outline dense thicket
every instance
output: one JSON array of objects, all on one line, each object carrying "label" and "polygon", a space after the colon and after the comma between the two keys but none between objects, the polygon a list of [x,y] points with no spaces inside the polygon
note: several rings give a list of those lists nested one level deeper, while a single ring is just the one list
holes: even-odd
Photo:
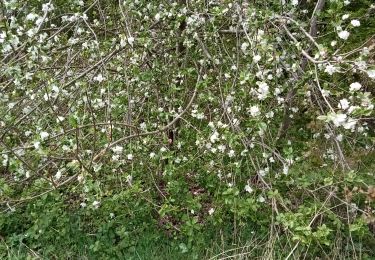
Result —
[{"label": "dense thicket", "polygon": [[168,258],[245,258],[280,259],[284,258],[371,259],[375,256],[374,118],[375,64],[375,4],[370,0],[292,0],[252,1],[206,0],[127,0],[123,1],[91,0],[2,0],[0,18],[0,258]]}]

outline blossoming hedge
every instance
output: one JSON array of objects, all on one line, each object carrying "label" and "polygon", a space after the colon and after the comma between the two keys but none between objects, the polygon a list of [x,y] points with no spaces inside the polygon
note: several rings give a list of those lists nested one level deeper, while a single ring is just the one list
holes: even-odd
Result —
[{"label": "blossoming hedge", "polygon": [[[352,1],[332,0],[252,1],[206,0],[151,1],[141,0],[110,1],[98,0],[5,0],[1,2],[0,25],[0,211],[0,257],[10,257],[16,249],[20,257],[76,257],[80,254],[93,257],[132,258],[143,238],[168,244],[177,253],[199,258],[204,256],[218,258],[243,252],[250,256],[263,256],[268,259],[314,257],[335,257],[337,252],[345,258],[374,258],[374,202],[375,198],[374,161],[375,6],[370,0]],[[222,240],[228,245],[218,250],[212,242]]]}]

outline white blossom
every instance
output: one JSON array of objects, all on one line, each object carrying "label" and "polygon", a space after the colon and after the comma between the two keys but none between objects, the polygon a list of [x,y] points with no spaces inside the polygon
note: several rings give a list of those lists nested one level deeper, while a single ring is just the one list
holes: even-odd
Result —
[{"label": "white blossom", "polygon": [[95,200],[92,204],[95,209],[99,208],[100,204],[100,202]]},{"label": "white blossom", "polygon": [[261,56],[260,55],[256,55],[253,57],[253,61],[256,63],[257,63],[261,60]]},{"label": "white blossom", "polygon": [[342,40],[347,40],[349,38],[350,34],[348,31],[344,30],[345,31],[340,31],[338,34],[339,38],[344,39]]},{"label": "white blossom", "polygon": [[343,98],[345,99],[341,99],[339,103],[338,108],[340,108],[344,110],[347,110],[345,109],[349,108],[350,103],[347,99]]},{"label": "white blossom", "polygon": [[325,67],[325,72],[329,74],[329,75],[333,75],[336,71],[337,73],[337,68],[334,66],[330,64]]},{"label": "white blossom", "polygon": [[344,20],[348,19],[350,15],[349,14],[345,14],[342,16],[342,20]]},{"label": "white blossom", "polygon": [[253,191],[253,190],[249,184],[248,183],[245,187],[245,191],[249,193],[252,193]]},{"label": "white blossom", "polygon": [[116,146],[112,148],[112,151],[116,154],[121,154],[123,150],[123,147],[121,146]]},{"label": "white blossom", "polygon": [[260,111],[259,107],[255,105],[255,106],[250,107],[250,112],[251,116],[255,117],[259,115],[260,115]]},{"label": "white blossom", "polygon": [[338,113],[332,113],[330,116],[330,118],[334,125],[337,127],[342,125],[346,122],[347,116],[346,114]]},{"label": "white blossom", "polygon": [[362,87],[362,85],[358,82],[353,82],[355,83],[351,83],[350,86],[350,91],[353,92],[360,90]]},{"label": "white blossom", "polygon": [[355,19],[351,21],[351,25],[354,27],[359,27],[360,25],[360,21]]},{"label": "white blossom", "polygon": [[132,47],[135,40],[135,38],[133,37],[130,37],[128,38],[128,42]]},{"label": "white blossom", "polygon": [[44,131],[40,133],[40,136],[42,140],[43,140],[49,137],[49,133]]},{"label": "white blossom", "polygon": [[257,89],[258,95],[258,99],[260,100],[264,100],[267,96],[269,92],[269,87],[267,83],[263,82],[257,82],[258,86],[258,91]]},{"label": "white blossom", "polygon": [[367,73],[370,78],[375,79],[375,69],[373,70],[368,70]]},{"label": "white blossom", "polygon": [[293,6],[297,6],[298,4],[298,0],[292,0],[291,3]]},{"label": "white blossom", "polygon": [[245,42],[241,44],[241,50],[245,53],[249,45],[249,43],[247,42]]},{"label": "white blossom", "polygon": [[101,75],[103,74],[98,74],[95,78],[94,76],[94,80],[99,82],[100,83],[104,81],[106,79]]}]

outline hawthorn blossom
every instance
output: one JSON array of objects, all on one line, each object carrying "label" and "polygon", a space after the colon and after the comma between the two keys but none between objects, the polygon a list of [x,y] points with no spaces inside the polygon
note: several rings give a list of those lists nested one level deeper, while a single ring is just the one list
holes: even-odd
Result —
[{"label": "hawthorn blossom", "polygon": [[355,82],[351,84],[350,85],[350,92],[354,92],[359,90],[363,87],[362,86],[359,82]]},{"label": "hawthorn blossom", "polygon": [[350,34],[348,31],[344,30],[345,31],[340,31],[338,34],[339,38],[344,39],[342,40],[347,40],[349,38]]},{"label": "hawthorn blossom", "polygon": [[42,11],[44,12],[48,12],[54,10],[54,8],[53,4],[49,3],[45,3],[47,4],[43,4],[42,7]]},{"label": "hawthorn blossom", "polygon": [[100,202],[95,200],[92,204],[95,209],[99,208],[100,204]]},{"label": "hawthorn blossom", "polygon": [[43,140],[49,137],[49,133],[44,131],[40,133],[40,136],[42,140]]},{"label": "hawthorn blossom", "polygon": [[259,86],[257,91],[258,93],[258,99],[260,100],[264,100],[267,96],[269,92],[269,87],[267,83],[263,82],[257,82],[258,86]]},{"label": "hawthorn blossom", "polygon": [[353,118],[348,118],[347,122],[343,124],[344,129],[348,129],[346,130],[350,129],[353,130],[356,124],[356,120],[352,119]]},{"label": "hawthorn blossom", "polygon": [[351,21],[351,25],[354,27],[359,27],[360,25],[360,21],[355,19]]},{"label": "hawthorn blossom", "polygon": [[326,66],[324,72],[328,73],[329,75],[333,75],[334,73],[338,71],[336,67],[330,64]]},{"label": "hawthorn blossom", "polygon": [[135,40],[134,37],[129,37],[128,40],[128,42],[132,47]]},{"label": "hawthorn blossom", "polygon": [[248,183],[245,187],[245,191],[249,193],[252,193],[253,191],[253,190],[249,184]]},{"label": "hawthorn blossom", "polygon": [[29,21],[34,21],[38,16],[38,15],[34,13],[30,13],[26,16],[26,20]]},{"label": "hawthorn blossom", "polygon": [[255,106],[250,107],[250,112],[251,116],[255,117],[260,115],[260,110],[258,106],[254,105]]},{"label": "hawthorn blossom", "polygon": [[245,42],[241,44],[241,50],[245,53],[249,45],[249,43],[247,42]]},{"label": "hawthorn blossom", "polygon": [[336,127],[343,125],[346,122],[347,116],[346,114],[338,113],[332,113],[329,117],[329,118],[333,123]]},{"label": "hawthorn blossom", "polygon": [[210,141],[211,143],[215,143],[219,138],[219,133],[215,131],[210,137]]},{"label": "hawthorn blossom", "polygon": [[55,180],[59,180],[62,176],[62,172],[59,170],[58,170],[55,175],[54,178]]},{"label": "hawthorn blossom", "polygon": [[298,0],[292,0],[291,3],[293,6],[297,6],[298,4]]},{"label": "hawthorn blossom", "polygon": [[253,57],[253,61],[256,63],[257,63],[261,60],[261,56],[260,55],[256,55]]},{"label": "hawthorn blossom", "polygon": [[367,73],[370,78],[375,79],[375,69],[373,70],[368,70]]},{"label": "hawthorn blossom", "polygon": [[99,82],[100,83],[104,81],[106,79],[101,75],[103,74],[98,74],[95,78],[94,76],[94,80]]},{"label": "hawthorn blossom", "polygon": [[344,20],[348,19],[350,15],[349,14],[345,14],[342,16],[342,20]]},{"label": "hawthorn blossom", "polygon": [[345,110],[350,107],[349,106],[350,103],[347,99],[343,98],[345,99],[341,99],[339,103],[338,108],[340,108],[344,110]]},{"label": "hawthorn blossom", "polygon": [[112,151],[116,154],[121,154],[123,150],[123,147],[121,146],[116,146],[112,148]]}]

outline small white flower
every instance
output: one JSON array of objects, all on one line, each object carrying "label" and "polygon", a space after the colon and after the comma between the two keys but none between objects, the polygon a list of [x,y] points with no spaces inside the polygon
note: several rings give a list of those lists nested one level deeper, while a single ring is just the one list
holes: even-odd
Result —
[{"label": "small white flower", "polygon": [[344,114],[338,113],[340,114],[333,114],[331,115],[331,119],[335,126],[337,127],[344,124],[346,122],[347,116],[348,115]]},{"label": "small white flower", "polygon": [[339,38],[344,39],[342,40],[347,40],[349,37],[350,33],[348,31],[344,30],[345,31],[340,31],[338,34]]},{"label": "small white flower", "polygon": [[286,165],[284,165],[283,168],[283,174],[286,175],[287,175],[289,171],[289,167]]},{"label": "small white flower", "polygon": [[128,154],[127,157],[128,160],[133,160],[133,155],[132,154]]},{"label": "small white flower", "polygon": [[215,143],[219,138],[219,133],[215,131],[210,137],[210,141],[211,143]]},{"label": "small white flower", "polygon": [[337,72],[337,68],[334,66],[330,64],[325,67],[325,71],[323,71],[329,74],[329,75],[333,75],[333,73]]},{"label": "small white flower", "polygon": [[40,142],[37,141],[36,143],[35,141],[33,145],[36,150],[38,150],[40,147]]},{"label": "small white flower", "polygon": [[356,121],[353,119],[349,118],[345,124],[344,123],[343,127],[348,130],[349,129],[353,130],[356,124]]},{"label": "small white flower", "polygon": [[234,150],[230,150],[228,153],[229,158],[230,157],[234,157],[235,153],[235,151]]},{"label": "small white flower", "polygon": [[258,93],[258,99],[260,100],[264,100],[267,96],[269,92],[269,87],[267,83],[263,82],[257,82],[258,86],[259,86],[257,91]]},{"label": "small white flower", "polygon": [[106,79],[101,75],[103,74],[98,74],[95,78],[94,76],[94,80],[99,82],[100,83],[104,81]]},{"label": "small white flower", "polygon": [[215,212],[215,209],[214,208],[210,208],[208,212],[210,216],[211,215]]},{"label": "small white flower", "polygon": [[62,176],[62,172],[59,170],[58,170],[54,177],[55,180],[59,180]]},{"label": "small white flower", "polygon": [[161,17],[160,13],[157,13],[155,16],[155,21],[159,21]]},{"label": "small white flower", "polygon": [[149,156],[150,156],[151,160],[153,158],[155,158],[156,154],[153,152],[151,152]]},{"label": "small white flower", "polygon": [[336,136],[336,140],[340,142],[343,140],[343,136],[344,135],[340,134]]},{"label": "small white flower", "polygon": [[55,85],[52,86],[52,91],[56,93],[59,93],[59,88]]},{"label": "small white flower", "polygon": [[354,27],[359,27],[360,25],[360,21],[355,19],[351,21],[351,25]]},{"label": "small white flower", "polygon": [[123,147],[121,146],[116,146],[112,148],[112,151],[116,154],[121,154],[123,150]]},{"label": "small white flower", "polygon": [[95,200],[92,204],[95,209],[99,208],[100,204],[100,202]]},{"label": "small white flower", "polygon": [[88,205],[84,202],[83,202],[79,204],[81,205],[80,206],[83,208],[84,208]]},{"label": "small white flower", "polygon": [[44,131],[40,133],[40,136],[42,140],[43,140],[49,137],[49,133],[48,132],[44,132]]},{"label": "small white flower", "polygon": [[257,63],[261,60],[261,56],[260,55],[256,55],[253,57],[253,61],[256,63]]},{"label": "small white flower", "polygon": [[140,128],[143,130],[146,130],[147,128],[147,126],[145,122],[143,122],[140,124]]},{"label": "small white flower", "polygon": [[298,4],[298,0],[292,0],[291,3],[293,6],[297,6]]},{"label": "small white flower", "polygon": [[259,196],[258,198],[258,202],[262,203],[265,202],[265,198],[263,196]]},{"label": "small white flower", "polygon": [[362,86],[359,82],[355,82],[351,84],[350,85],[350,92],[354,92],[360,90]]},{"label": "small white flower", "polygon": [[342,16],[342,20],[344,20],[348,19],[350,15],[349,14],[345,14]]},{"label": "small white flower", "polygon": [[224,152],[226,148],[224,145],[220,145],[216,148],[222,153],[224,153]]},{"label": "small white flower", "polygon": [[130,37],[128,38],[128,42],[132,47],[135,40],[135,38],[133,37]]},{"label": "small white flower", "polygon": [[29,13],[26,17],[26,20],[31,21],[33,21],[39,16],[33,13]]},{"label": "small white flower", "polygon": [[249,193],[252,193],[253,191],[254,190],[250,187],[251,186],[247,184],[245,187],[245,191]]},{"label": "small white flower", "polygon": [[338,107],[339,108],[344,109],[342,110],[347,110],[345,109],[349,108],[350,103],[347,99],[343,98],[345,99],[340,100]]},{"label": "small white flower", "polygon": [[81,173],[80,176],[79,174],[77,178],[78,182],[82,183],[83,182],[84,182],[85,179],[83,175]]},{"label": "small white flower", "polygon": [[367,73],[370,78],[375,79],[375,70],[368,70]]},{"label": "small white flower", "polygon": [[250,108],[250,112],[251,116],[255,117],[259,115],[260,115],[260,110],[258,106],[253,106],[251,107]]},{"label": "small white flower", "polygon": [[241,50],[245,53],[246,52],[249,45],[249,43],[247,42],[245,42],[241,44]]},{"label": "small white flower", "polygon": [[45,3],[47,4],[43,4],[42,7],[42,11],[45,12],[51,11],[54,10],[54,6],[50,3]]}]

